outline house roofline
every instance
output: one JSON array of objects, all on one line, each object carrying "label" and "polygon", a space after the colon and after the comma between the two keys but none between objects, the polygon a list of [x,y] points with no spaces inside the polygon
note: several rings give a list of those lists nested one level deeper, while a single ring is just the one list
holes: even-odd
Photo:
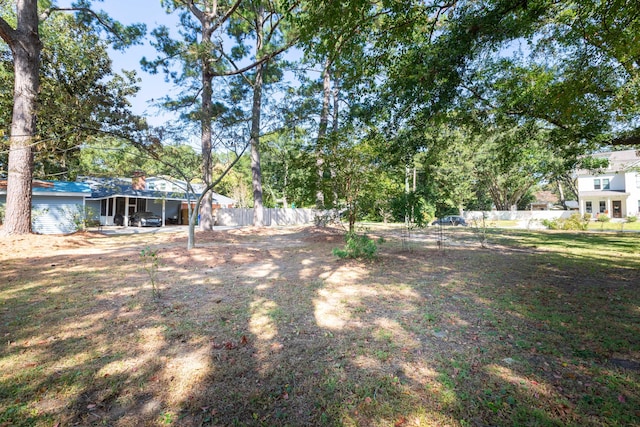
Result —
[{"label": "house roofline", "polygon": [[584,191],[579,193],[579,198],[590,197],[611,197],[628,196],[631,194],[623,191],[609,190],[603,191]]},{"label": "house roofline", "polygon": [[[153,200],[168,200],[181,201],[186,202],[187,200],[186,198],[176,197],[165,197],[145,196],[141,195],[121,194],[114,194],[110,195],[96,197],[87,197],[87,201],[96,200],[104,200],[112,198],[120,197],[125,198],[125,197],[132,198],[144,199]],[[190,201],[194,202],[197,200],[197,196],[189,199]]]}]

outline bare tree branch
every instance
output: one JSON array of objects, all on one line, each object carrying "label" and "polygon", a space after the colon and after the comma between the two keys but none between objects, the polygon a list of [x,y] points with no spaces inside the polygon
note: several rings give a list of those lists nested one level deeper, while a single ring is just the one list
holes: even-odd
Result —
[{"label": "bare tree branch", "polygon": [[0,37],[10,46],[12,46],[14,42],[16,32],[4,19],[0,17]]},{"label": "bare tree branch", "polygon": [[623,136],[617,137],[613,139],[608,143],[611,145],[617,146],[620,145],[625,145],[640,146],[640,135],[626,135],[628,136]]}]

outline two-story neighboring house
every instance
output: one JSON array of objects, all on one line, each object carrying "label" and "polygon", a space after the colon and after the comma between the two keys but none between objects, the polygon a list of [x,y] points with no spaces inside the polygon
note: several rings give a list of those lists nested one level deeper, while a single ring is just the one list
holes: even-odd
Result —
[{"label": "two-story neighboring house", "polygon": [[640,150],[626,150],[593,154],[592,158],[607,158],[608,166],[597,171],[583,170],[576,170],[580,213],[582,214],[589,213],[594,218],[601,214],[605,214],[612,218],[624,218],[628,216],[637,216],[640,209]]}]

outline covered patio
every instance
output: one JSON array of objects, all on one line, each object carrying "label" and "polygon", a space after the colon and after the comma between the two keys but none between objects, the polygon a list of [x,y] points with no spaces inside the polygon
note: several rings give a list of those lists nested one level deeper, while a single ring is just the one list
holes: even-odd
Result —
[{"label": "covered patio", "polygon": [[129,219],[135,212],[152,212],[162,218],[162,226],[169,224],[185,224],[186,220],[181,209],[183,204],[194,200],[197,196],[188,193],[159,191],[143,189],[135,189],[130,182],[103,179],[87,181],[92,191],[91,197],[86,199],[88,214],[93,220],[98,220],[101,225],[108,226],[120,225],[126,227],[129,223]]},{"label": "covered patio", "polygon": [[627,200],[630,194],[624,191],[606,190],[601,191],[596,191],[582,192],[580,202],[580,215],[591,214],[594,219],[601,214],[608,215],[610,218],[619,219],[625,218],[628,214],[627,210],[628,206]]}]

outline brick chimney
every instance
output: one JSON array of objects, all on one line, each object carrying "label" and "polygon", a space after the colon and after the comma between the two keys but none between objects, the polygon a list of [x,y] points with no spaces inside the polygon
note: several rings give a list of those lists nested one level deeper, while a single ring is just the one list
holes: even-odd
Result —
[{"label": "brick chimney", "polygon": [[141,171],[136,171],[133,173],[132,184],[132,189],[134,190],[141,191],[146,189],[146,180],[145,173]]}]

